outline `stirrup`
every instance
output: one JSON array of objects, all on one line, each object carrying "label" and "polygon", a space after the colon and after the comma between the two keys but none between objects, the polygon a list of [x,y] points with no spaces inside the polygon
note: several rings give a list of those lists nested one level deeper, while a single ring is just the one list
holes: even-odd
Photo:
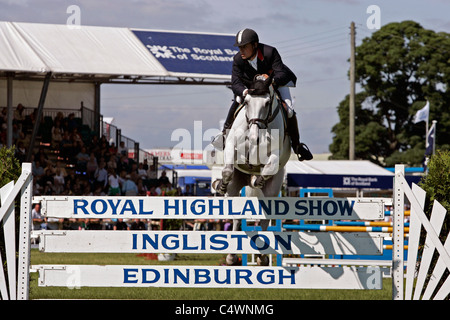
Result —
[{"label": "stirrup", "polygon": [[296,149],[295,152],[297,155],[299,161],[309,160],[313,159],[313,156],[308,147],[303,143],[299,143],[299,144]]}]

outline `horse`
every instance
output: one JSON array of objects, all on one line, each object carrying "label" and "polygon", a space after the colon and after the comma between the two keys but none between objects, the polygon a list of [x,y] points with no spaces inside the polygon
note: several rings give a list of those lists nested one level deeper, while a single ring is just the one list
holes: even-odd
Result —
[{"label": "horse", "polygon": [[[222,179],[216,180],[213,186],[220,195],[239,196],[241,188],[246,187],[246,196],[253,197],[276,197],[280,194],[284,176],[284,168],[290,156],[290,139],[286,131],[286,124],[284,112],[281,100],[272,85],[272,77],[265,79],[261,76],[257,76],[252,82],[246,83],[248,91],[233,124],[226,137],[224,151],[224,158],[225,166],[222,172]],[[269,265],[269,258],[264,255],[257,255],[257,265]],[[237,255],[229,254],[226,259],[227,265],[233,265],[237,263]],[[236,219],[233,222],[233,231],[238,231],[240,227],[240,220]],[[261,220],[262,231],[266,231],[270,220]]]}]

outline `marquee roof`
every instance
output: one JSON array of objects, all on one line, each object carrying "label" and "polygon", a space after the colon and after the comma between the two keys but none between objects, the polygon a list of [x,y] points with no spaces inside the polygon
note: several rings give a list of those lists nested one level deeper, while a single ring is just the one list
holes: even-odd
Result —
[{"label": "marquee roof", "polygon": [[42,78],[47,72],[52,72],[54,78],[63,80],[112,82],[116,81],[133,82],[179,83],[189,79],[193,82],[213,81],[222,83],[230,81],[232,58],[236,51],[233,45],[233,35],[146,30],[136,30],[125,28],[86,26],[76,26],[30,23],[4,22],[0,21],[0,76],[5,76],[7,72],[14,72],[16,77],[33,78]]}]

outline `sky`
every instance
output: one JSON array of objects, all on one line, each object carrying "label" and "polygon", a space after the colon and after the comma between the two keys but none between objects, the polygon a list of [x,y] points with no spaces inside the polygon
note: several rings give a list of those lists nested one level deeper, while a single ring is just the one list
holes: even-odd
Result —
[{"label": "sky", "polygon": [[[306,143],[313,153],[328,153],[333,136],[331,129],[339,120],[336,108],[350,91],[350,82],[348,77],[350,50],[350,23],[356,22],[356,45],[377,30],[377,20],[381,26],[410,19],[419,23],[425,28],[437,31],[450,32],[450,0],[411,1],[359,0],[249,0],[245,1],[231,0],[78,0],[0,0],[0,21],[66,24],[71,15],[67,10],[72,4],[80,7],[80,25],[235,34],[243,28],[252,28],[259,34],[260,42],[275,46],[281,54],[283,61],[298,77],[297,87],[291,89],[299,122],[301,141]],[[173,134],[178,129],[190,130],[194,139],[194,126],[200,124],[203,133],[212,128],[221,129],[220,124],[225,118],[231,103],[232,91],[224,86],[142,85],[125,85],[110,84],[101,86],[101,112],[103,116],[114,118],[114,124],[122,130],[122,134],[140,143],[140,149],[170,148],[180,143],[180,138]],[[211,138],[204,135],[203,147],[207,145]],[[379,11],[367,10],[372,5],[376,5]]]}]

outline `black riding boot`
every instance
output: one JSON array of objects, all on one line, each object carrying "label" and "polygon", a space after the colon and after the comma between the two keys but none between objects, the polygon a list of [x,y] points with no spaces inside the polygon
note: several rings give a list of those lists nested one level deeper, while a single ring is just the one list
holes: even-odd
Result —
[{"label": "black riding boot", "polygon": [[235,113],[239,105],[234,99],[233,102],[230,108],[221,133],[220,133],[213,138],[212,142],[211,142],[214,147],[219,150],[223,150],[225,146],[225,142],[227,133],[227,130],[231,129],[233,123],[235,118]]},{"label": "black riding boot", "polygon": [[225,121],[223,130],[223,134],[226,134],[226,130],[231,128],[232,125],[235,119],[235,113],[239,105],[239,103],[234,100],[231,106],[230,107],[227,117]]},{"label": "black riding boot", "polygon": [[300,142],[300,137],[298,128],[298,124],[297,119],[295,111],[292,117],[287,119],[287,132],[291,139],[291,142],[292,148],[294,152],[298,157],[299,162],[300,161],[306,160],[310,160],[314,157],[313,156],[306,145],[305,144]]}]

